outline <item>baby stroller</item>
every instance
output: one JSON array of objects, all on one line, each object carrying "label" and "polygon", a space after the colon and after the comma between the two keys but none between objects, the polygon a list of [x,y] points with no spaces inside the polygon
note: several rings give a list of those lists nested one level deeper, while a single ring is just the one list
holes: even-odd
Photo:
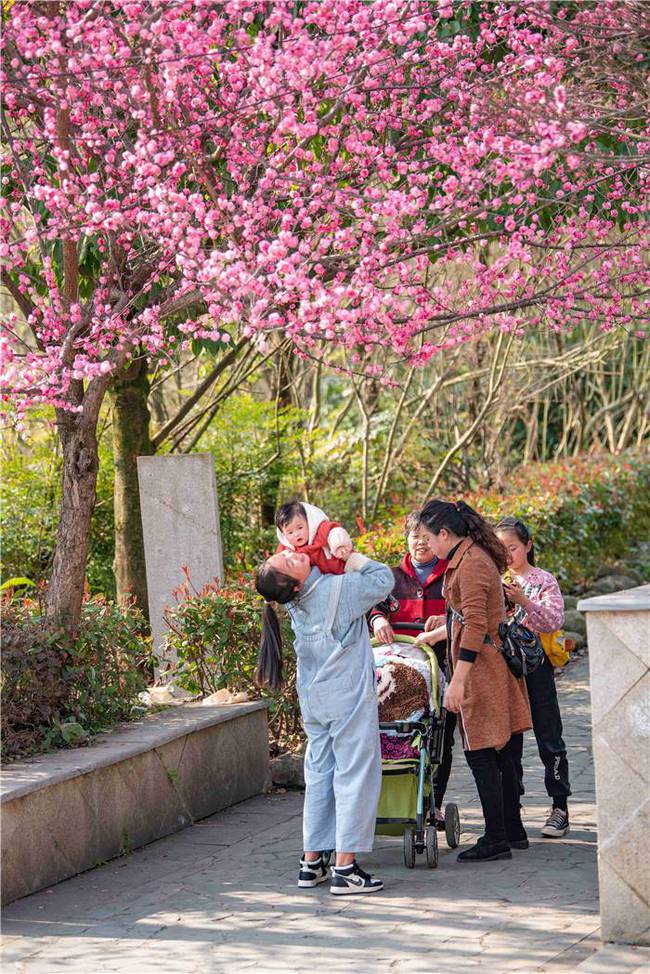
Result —
[{"label": "baby stroller", "polygon": [[[443,752],[446,713],[442,705],[442,689],[438,662],[433,649],[427,646],[416,647],[414,637],[399,635],[389,647],[381,646],[376,639],[371,640],[377,664],[382,660],[396,673],[395,661],[402,666],[415,666],[421,675],[428,673],[429,704],[421,715],[417,710],[411,714],[390,713],[397,719],[382,720],[382,706],[380,702],[380,732],[382,740],[382,789],[377,812],[377,835],[403,835],[403,855],[406,868],[415,868],[416,855],[425,853],[428,868],[435,868],[438,864],[438,838],[435,820],[434,788]],[[454,849],[459,845],[461,828],[457,804],[447,803],[445,809],[445,834],[448,847]],[[422,624],[400,624],[399,628],[423,632]],[[406,708],[412,705],[414,698],[406,693]],[[380,674],[378,690],[381,701],[382,679]]]}]

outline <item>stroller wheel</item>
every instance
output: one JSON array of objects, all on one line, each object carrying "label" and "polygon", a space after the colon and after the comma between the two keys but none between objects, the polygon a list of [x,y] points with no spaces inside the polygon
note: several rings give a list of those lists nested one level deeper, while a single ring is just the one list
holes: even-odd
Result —
[{"label": "stroller wheel", "polygon": [[445,831],[447,844],[449,848],[454,849],[458,847],[460,840],[461,829],[459,813],[457,805],[453,803],[448,803],[445,808]]},{"label": "stroller wheel", "polygon": [[325,850],[321,852],[321,856],[324,867],[328,867],[330,863],[332,855],[332,850]]},{"label": "stroller wheel", "polygon": [[437,831],[435,827],[431,825],[426,828],[426,860],[428,868],[436,868],[438,865],[438,852],[439,852]]},{"label": "stroller wheel", "polygon": [[411,826],[407,826],[404,831],[403,836],[403,853],[405,866],[410,869],[414,868],[415,864],[416,851],[415,846],[415,834],[414,830]]}]

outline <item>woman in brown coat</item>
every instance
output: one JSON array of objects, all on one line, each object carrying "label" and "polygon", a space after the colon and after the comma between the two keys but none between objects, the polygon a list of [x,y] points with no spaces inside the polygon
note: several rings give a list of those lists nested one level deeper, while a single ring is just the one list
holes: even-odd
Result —
[{"label": "woman in brown coat", "polygon": [[[517,769],[523,743],[523,732],[532,726],[525,681],[514,678],[499,650],[498,625],[506,618],[501,577],[507,563],[507,552],[487,522],[463,501],[454,504],[436,500],[428,503],[420,513],[420,529],[431,536],[430,543],[437,556],[449,560],[445,578],[445,592],[452,678],[445,696],[445,708],[457,714],[467,761],[476,782],[485,820],[485,833],[475,845],[458,856],[458,861],[469,862],[511,858],[511,848],[527,849],[528,841],[520,816],[520,795]],[[432,628],[441,621],[434,618],[427,625]]]}]

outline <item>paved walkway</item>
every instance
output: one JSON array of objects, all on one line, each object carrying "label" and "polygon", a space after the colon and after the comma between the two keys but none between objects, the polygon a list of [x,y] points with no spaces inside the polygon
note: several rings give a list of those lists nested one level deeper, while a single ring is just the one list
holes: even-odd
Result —
[{"label": "paved walkway", "polygon": [[[373,898],[333,898],[326,887],[302,892],[295,887],[302,796],[296,793],[276,793],[250,800],[132,854],[10,905],[4,913],[4,974],[95,974],[186,974],[258,972],[354,972],[358,974],[456,974],[471,971],[565,974],[592,956],[599,947],[594,792],[590,734],[587,661],[579,659],[563,674],[560,685],[573,785],[572,831],[564,842],[536,839],[547,809],[542,769],[530,734],[525,753],[528,793],[525,799],[525,821],[533,841],[530,851],[514,853],[514,861],[460,866],[442,839],[439,869],[427,871],[421,858],[413,872],[403,868],[400,839],[381,838],[366,865],[383,876],[387,889]],[[479,831],[477,798],[459,749],[448,794],[460,804],[465,843]]]}]

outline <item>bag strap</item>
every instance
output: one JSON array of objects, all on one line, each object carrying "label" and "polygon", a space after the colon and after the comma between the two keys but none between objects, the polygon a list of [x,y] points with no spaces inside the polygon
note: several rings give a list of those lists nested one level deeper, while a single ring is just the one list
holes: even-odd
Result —
[{"label": "bag strap", "polygon": [[[447,629],[448,640],[451,644],[451,626],[448,624],[453,621],[457,622],[461,628],[465,625],[465,620],[463,615],[448,605],[447,608],[448,617],[447,622],[448,622]],[[489,633],[486,633],[483,642],[487,645],[492,645],[493,641]]]},{"label": "bag strap", "polygon": [[335,576],[330,589],[329,598],[323,632],[327,634],[331,634],[341,593],[343,580],[343,574]]},{"label": "bag strap", "polygon": [[461,626],[465,625],[465,620],[463,615],[455,610],[449,605],[447,605],[447,611],[453,621],[457,622]]}]

